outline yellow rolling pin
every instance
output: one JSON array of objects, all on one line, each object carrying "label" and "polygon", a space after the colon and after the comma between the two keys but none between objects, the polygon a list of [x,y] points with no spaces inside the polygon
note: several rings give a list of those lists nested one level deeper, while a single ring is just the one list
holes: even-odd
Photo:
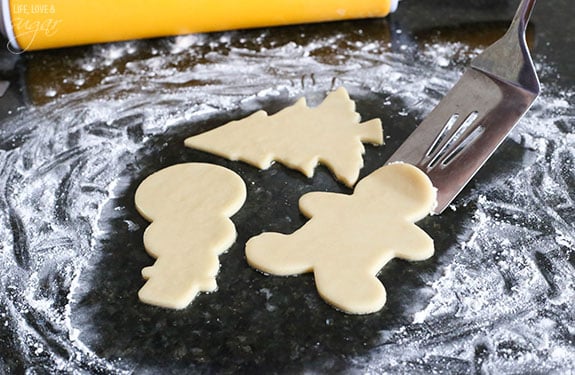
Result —
[{"label": "yellow rolling pin", "polygon": [[340,20],[379,17],[384,17],[397,8],[398,0],[1,0],[1,16],[0,31],[7,37],[10,50],[22,51],[73,46],[77,45],[205,32]]}]

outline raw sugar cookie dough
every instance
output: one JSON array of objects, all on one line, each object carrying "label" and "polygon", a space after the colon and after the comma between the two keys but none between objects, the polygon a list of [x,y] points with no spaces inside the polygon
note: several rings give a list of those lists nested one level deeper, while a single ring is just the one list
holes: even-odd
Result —
[{"label": "raw sugar cookie dough", "polygon": [[386,299],[386,290],[376,275],[387,262],[394,258],[398,258],[415,261],[430,258],[434,252],[433,240],[413,223],[429,215],[436,203],[436,190],[427,176],[417,168],[409,164],[397,163],[382,167],[360,181],[352,195],[334,193],[316,192],[305,194],[299,201],[300,210],[310,220],[298,230],[288,235],[277,233],[264,233],[249,240],[246,245],[246,256],[250,265],[265,273],[284,276],[313,272],[317,289],[321,297],[336,308],[351,314],[364,314],[378,311],[384,306]]},{"label": "raw sugar cookie dough", "polygon": [[316,166],[320,163],[330,169],[337,179],[352,187],[358,179],[360,170],[363,166],[364,142],[379,145],[383,144],[383,133],[380,119],[374,119],[360,124],[360,116],[355,110],[355,105],[343,87],[330,93],[320,105],[314,108],[308,108],[305,98],[301,98],[292,106],[286,108],[271,116],[264,111],[259,111],[243,119],[231,122],[213,130],[185,139],[185,146],[235,160],[240,160],[265,170],[275,161],[301,172],[308,177],[312,177]]},{"label": "raw sugar cookie dough", "polygon": [[135,195],[136,208],[146,219],[152,222],[144,234],[144,244],[148,253],[156,259],[154,265],[143,269],[142,274],[147,281],[137,294],[142,302],[163,307],[177,309],[185,308],[199,292],[214,291],[217,287],[216,278],[219,268],[218,256],[229,248],[236,240],[236,228],[229,218],[241,208],[246,198],[246,188],[242,179],[235,173],[221,166],[202,163],[186,163],[172,166],[157,172],[145,179],[138,188]]}]

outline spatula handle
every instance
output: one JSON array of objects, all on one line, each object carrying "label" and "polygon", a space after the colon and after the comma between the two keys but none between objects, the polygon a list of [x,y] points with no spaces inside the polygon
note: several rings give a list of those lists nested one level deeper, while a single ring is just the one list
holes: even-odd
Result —
[{"label": "spatula handle", "polygon": [[511,25],[510,29],[518,30],[519,32],[524,33],[531,15],[533,8],[535,4],[536,0],[522,0],[518,8]]},{"label": "spatula handle", "polygon": [[536,0],[522,0],[513,20],[508,30],[502,38],[487,48],[484,52],[474,59],[471,65],[474,68],[497,78],[508,83],[513,84],[533,93],[538,93],[540,89],[539,83],[527,45],[525,35],[526,28]]}]

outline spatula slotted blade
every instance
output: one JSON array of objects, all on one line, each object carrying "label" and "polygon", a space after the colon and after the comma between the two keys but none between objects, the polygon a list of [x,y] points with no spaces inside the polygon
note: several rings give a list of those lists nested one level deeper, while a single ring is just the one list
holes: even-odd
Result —
[{"label": "spatula slotted blade", "polygon": [[535,0],[522,0],[511,26],[505,35],[476,58],[460,79],[433,110],[391,157],[387,163],[404,162],[415,165],[427,174],[438,191],[437,204],[434,213],[439,214],[446,208],[492,154],[530,107],[540,92],[539,82],[525,40],[525,31]]}]

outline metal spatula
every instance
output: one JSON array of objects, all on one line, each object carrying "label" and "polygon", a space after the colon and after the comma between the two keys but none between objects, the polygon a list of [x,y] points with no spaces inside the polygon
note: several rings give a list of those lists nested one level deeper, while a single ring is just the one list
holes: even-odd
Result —
[{"label": "metal spatula", "polygon": [[494,151],[529,108],[540,92],[539,82],[525,40],[525,33],[535,0],[522,0],[510,27],[504,36],[475,58],[462,77],[434,109],[390,158],[389,162],[405,162],[415,165],[425,172],[438,190],[438,204],[433,213],[439,214],[447,207]]}]

